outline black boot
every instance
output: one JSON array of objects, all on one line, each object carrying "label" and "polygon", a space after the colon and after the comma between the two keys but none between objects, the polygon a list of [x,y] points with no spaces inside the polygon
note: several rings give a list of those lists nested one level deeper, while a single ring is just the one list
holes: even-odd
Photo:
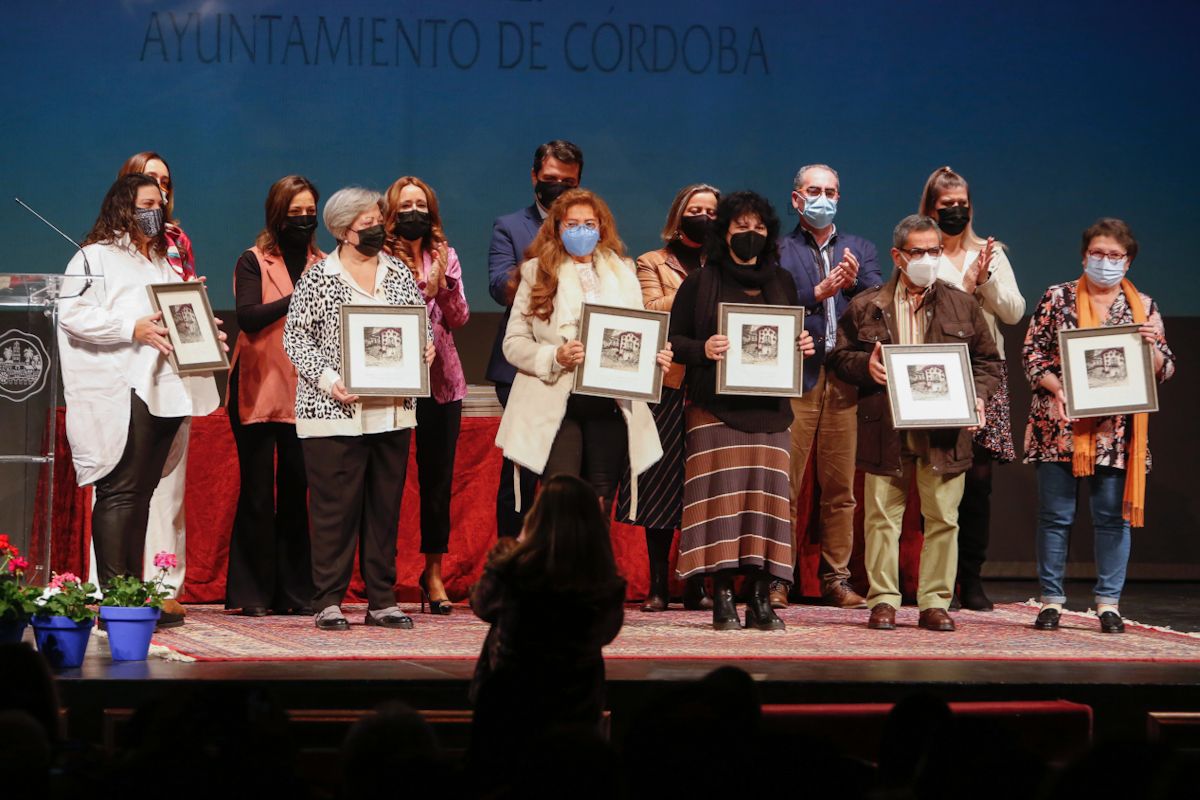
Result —
[{"label": "black boot", "polygon": [[669,603],[669,553],[674,531],[654,528],[646,528],[646,537],[650,579],[649,590],[641,609],[642,612],[657,612],[666,611]]},{"label": "black boot", "polygon": [[708,594],[703,575],[696,575],[687,579],[685,583],[683,603],[686,610],[709,610],[713,608],[712,598]]},{"label": "black boot", "polygon": [[735,630],[740,629],[741,623],[738,616],[733,594],[733,576],[731,572],[724,571],[713,574],[713,625],[716,630]]},{"label": "black boot", "polygon": [[960,576],[960,589],[958,594],[962,608],[975,611],[994,611],[994,605],[985,593],[982,580],[977,577],[968,577]]},{"label": "black boot", "polygon": [[746,627],[762,630],[782,630],[786,627],[784,622],[776,614],[770,603],[770,576],[764,571],[758,571],[750,577],[751,589],[746,611]]}]

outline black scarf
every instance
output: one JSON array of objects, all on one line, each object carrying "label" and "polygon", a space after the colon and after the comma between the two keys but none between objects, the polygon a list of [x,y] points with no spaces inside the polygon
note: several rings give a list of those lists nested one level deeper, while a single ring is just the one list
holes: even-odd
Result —
[{"label": "black scarf", "polygon": [[732,264],[727,258],[711,262],[699,273],[696,311],[697,339],[704,340],[717,333],[718,309],[722,281],[729,280],[744,288],[760,288],[766,305],[789,305],[790,301],[780,279],[780,268],[773,260],[763,263],[760,255],[760,264],[751,269],[747,266]]}]

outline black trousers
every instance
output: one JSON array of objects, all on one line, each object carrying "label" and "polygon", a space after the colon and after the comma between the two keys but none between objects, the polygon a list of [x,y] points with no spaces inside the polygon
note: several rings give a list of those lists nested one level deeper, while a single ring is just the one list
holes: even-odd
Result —
[{"label": "black trousers", "polygon": [[142,577],[143,553],[151,498],[160,480],[174,438],[185,417],[162,418],[152,415],[144,402],[131,389],[131,404],[127,440],[120,460],[110,472],[95,483],[95,502],[92,518],[92,534],[97,562],[98,577],[102,586],[114,577],[126,575]]},{"label": "black trousers", "polygon": [[397,531],[411,436],[411,429],[359,436],[334,436],[301,439],[309,488],[309,514],[314,592],[312,606],[316,612],[342,603],[352,575],[356,549],[371,611],[396,606],[395,596]]},{"label": "black trousers", "polygon": [[965,474],[964,490],[959,509],[959,531],[958,582],[980,581],[982,566],[985,562],[990,536],[990,497],[992,488],[993,457],[990,451],[976,444],[972,466]]},{"label": "black trousers", "polygon": [[431,398],[419,398],[416,407],[417,425],[415,434],[416,456],[420,496],[421,554],[439,554],[447,552],[451,526],[450,505],[456,449],[461,425],[462,401],[454,401],[442,404]]},{"label": "black trousers", "polygon": [[610,506],[623,472],[627,456],[627,437],[625,421],[615,401],[608,398],[572,394],[568,401],[565,415],[551,447],[542,478],[547,478],[557,474],[568,474],[580,477],[589,482],[604,503],[606,509]]},{"label": "black trousers", "polygon": [[294,424],[275,422],[241,423],[238,401],[238,372],[236,368],[230,376],[228,413],[239,459],[240,491],[230,544],[226,596],[226,608],[259,607],[285,611],[308,607],[313,597],[312,570],[306,501],[307,487],[303,454]]},{"label": "black trousers", "polygon": [[[535,473],[523,467],[519,467],[520,490],[523,501],[521,511],[514,510],[516,497],[513,485],[513,470],[515,465],[507,459],[502,459],[501,473],[497,493],[496,515],[498,537],[516,538],[523,528],[524,516],[534,496],[538,477]],[[498,383],[495,387],[497,397],[502,407],[506,407],[512,386]]]}]

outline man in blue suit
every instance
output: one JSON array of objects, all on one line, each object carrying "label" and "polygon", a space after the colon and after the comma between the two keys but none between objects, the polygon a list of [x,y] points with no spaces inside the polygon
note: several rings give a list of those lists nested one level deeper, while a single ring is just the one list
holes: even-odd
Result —
[{"label": "man in blue suit", "polygon": [[[795,176],[791,203],[801,217],[798,226],[780,241],[781,266],[794,277],[801,305],[806,307],[805,327],[816,342],[816,354],[804,361],[803,396],[791,400],[795,418],[791,430],[791,474],[794,559],[799,552],[796,530],[797,501],[809,459],[815,448],[814,464],[820,492],[819,526],[821,554],[820,573],[822,596],[827,604],[848,608],[866,607],[865,599],[851,589],[849,565],[853,547],[854,487],[857,428],[857,389],[825,369],[825,358],[836,343],[837,321],[857,292],[883,284],[875,246],[867,239],[840,232],[833,223],[841,193],[838,174],[825,164],[803,166]],[[772,584],[771,599],[774,608],[786,607],[790,586],[782,581]]]},{"label": "man in blue suit", "polygon": [[[538,147],[534,155],[531,178],[536,203],[517,211],[495,219],[488,255],[489,293],[504,309],[485,376],[494,383],[500,405],[506,406],[517,370],[503,356],[502,346],[511,310],[509,283],[519,265],[526,260],[525,252],[534,239],[552,203],[564,192],[579,185],[583,164],[583,154],[579,147],[565,140],[553,140]],[[525,513],[516,511],[512,462],[504,458],[497,495],[497,529],[499,537],[515,537],[520,533]],[[520,468],[520,489],[524,507],[530,505],[538,477],[528,470]]]}]

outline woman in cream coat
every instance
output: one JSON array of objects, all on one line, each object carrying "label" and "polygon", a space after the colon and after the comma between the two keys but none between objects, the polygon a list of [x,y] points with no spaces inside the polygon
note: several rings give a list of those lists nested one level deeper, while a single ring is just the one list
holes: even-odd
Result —
[{"label": "woman in cream coat", "polygon": [[[1024,314],[1025,304],[1003,247],[990,238],[985,240],[975,234],[972,225],[974,210],[966,180],[947,166],[935,171],[926,182],[918,213],[935,218],[941,231],[944,250],[940,259],[937,277],[976,297],[1002,359],[1005,345],[997,323],[1016,324]],[[1008,463],[1014,459],[1007,375],[1005,371],[999,388],[989,399],[985,414],[987,424],[975,433],[973,465],[966,474],[963,497],[959,507],[958,599],[965,609],[989,612],[993,607],[983,588],[981,573],[989,538],[992,462]]]},{"label": "woman in cream coat", "polygon": [[[572,394],[573,372],[584,360],[584,346],[578,339],[583,302],[643,309],[641,290],[633,265],[625,256],[610,210],[601,198],[584,189],[572,189],[557,199],[527,253],[531,257],[512,278],[513,308],[503,344],[503,355],[519,370],[495,440],[508,459],[547,478],[560,473],[583,477],[594,487],[608,510],[628,457],[631,473],[631,518],[636,518],[636,476],[662,457],[662,448],[647,403]],[[657,363],[665,371],[671,364],[670,346],[657,354]]]}]

